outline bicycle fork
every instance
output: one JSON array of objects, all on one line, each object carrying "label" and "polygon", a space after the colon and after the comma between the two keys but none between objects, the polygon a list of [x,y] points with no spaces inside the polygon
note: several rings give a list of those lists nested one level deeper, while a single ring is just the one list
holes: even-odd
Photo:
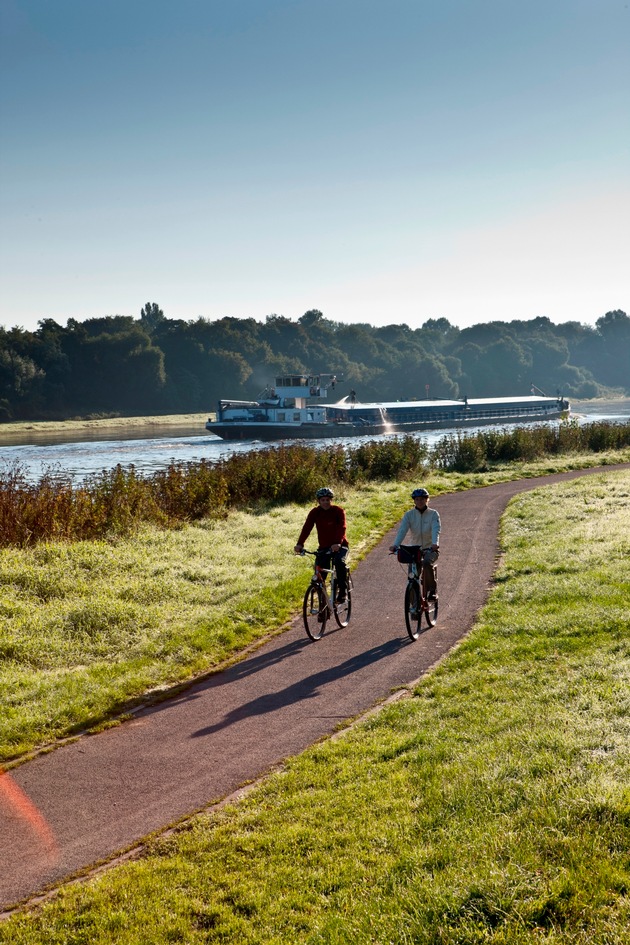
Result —
[{"label": "bicycle fork", "polygon": [[[311,613],[313,616],[325,612],[327,615],[327,619],[331,619],[332,615],[332,610],[326,586],[325,578],[318,566],[317,569],[317,578],[313,577],[311,581],[312,586],[318,588],[321,594],[323,601],[323,607],[320,608],[311,605]],[[312,605],[315,604],[315,600],[312,598]]]}]

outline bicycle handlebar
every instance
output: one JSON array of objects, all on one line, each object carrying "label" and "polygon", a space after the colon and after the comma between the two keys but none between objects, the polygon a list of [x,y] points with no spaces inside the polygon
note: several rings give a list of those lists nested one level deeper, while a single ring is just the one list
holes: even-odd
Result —
[{"label": "bicycle handlebar", "polygon": [[307,555],[317,556],[319,554],[334,554],[330,548],[326,549],[322,549],[318,551],[311,551],[305,548],[301,548],[303,549],[297,553],[293,552],[298,556],[302,556]]},{"label": "bicycle handlebar", "polygon": [[429,551],[436,551],[436,553],[439,553],[439,548],[435,549],[431,546],[424,548],[420,546],[410,546],[397,545],[393,546],[394,551],[388,551],[388,554],[395,554],[399,551],[401,547],[418,547],[420,551],[424,552]]}]

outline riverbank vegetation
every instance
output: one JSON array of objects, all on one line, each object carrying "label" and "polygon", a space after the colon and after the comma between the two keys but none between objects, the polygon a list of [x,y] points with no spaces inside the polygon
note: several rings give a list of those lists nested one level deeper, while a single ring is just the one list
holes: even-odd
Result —
[{"label": "riverbank vegetation", "polygon": [[318,310],[309,310],[296,321],[274,314],[262,322],[245,318],[170,320],[156,303],[146,303],[138,318],[117,315],[80,321],[68,319],[66,327],[44,318],[36,331],[0,328],[0,421],[192,413],[215,409],[218,398],[253,399],[283,374],[337,374],[332,401],[356,391],[358,400],[382,402],[413,399],[514,396],[530,394],[532,383],[554,397],[558,393],[571,398],[589,398],[616,394],[629,396],[630,317],[621,310],[606,312],[592,326],[571,322],[555,325],[547,318],[482,323],[461,330],[444,318],[430,319],[416,330],[403,323],[379,327],[330,321]]},{"label": "riverbank vegetation", "polygon": [[[236,805],[195,817],[173,835],[153,842],[142,860],[120,866],[86,884],[65,889],[56,900],[35,911],[14,916],[0,926],[0,941],[19,945],[110,945],[152,945],[238,942],[247,945],[301,943],[351,943],[355,945],[482,945],[625,945],[630,918],[628,846],[630,839],[630,664],[627,560],[630,553],[630,472],[604,472],[515,497],[504,516],[501,535],[504,555],[491,596],[470,636],[415,688],[410,698],[391,705],[333,739],[318,744],[259,785]],[[581,514],[596,498],[597,517]],[[453,473],[431,487],[453,486]]]},{"label": "riverbank vegetation", "polygon": [[413,436],[380,438],[360,445],[334,443],[324,449],[299,443],[244,453],[233,453],[218,461],[178,463],[146,476],[121,465],[92,476],[77,485],[59,470],[54,468],[33,484],[19,465],[0,470],[0,547],[29,545],[48,540],[86,540],[128,535],[143,523],[172,527],[204,519],[221,520],[233,509],[260,508],[309,500],[322,482],[338,487],[355,487],[364,483],[406,479],[436,472],[486,472],[507,463],[534,462],[544,457],[569,456],[592,451],[604,462],[605,453],[630,447],[630,423],[600,422],[581,425],[572,420],[553,425],[513,426],[502,430],[490,429],[473,434],[447,434],[431,448],[421,439]]}]

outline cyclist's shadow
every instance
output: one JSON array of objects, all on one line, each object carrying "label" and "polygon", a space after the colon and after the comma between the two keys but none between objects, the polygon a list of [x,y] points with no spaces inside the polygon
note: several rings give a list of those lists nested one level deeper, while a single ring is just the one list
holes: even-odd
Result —
[{"label": "cyclist's shadow", "polygon": [[260,696],[232,710],[216,723],[193,732],[190,737],[199,737],[212,734],[244,719],[276,711],[300,701],[317,697],[320,693],[323,686],[349,675],[396,653],[405,644],[402,640],[393,639],[354,656],[339,665],[327,668],[302,679],[279,691]]}]

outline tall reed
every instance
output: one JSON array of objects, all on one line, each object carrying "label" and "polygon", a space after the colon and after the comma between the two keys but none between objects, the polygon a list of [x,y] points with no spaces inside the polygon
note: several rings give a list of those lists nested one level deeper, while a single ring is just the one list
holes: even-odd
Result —
[{"label": "tall reed", "polygon": [[577,452],[599,452],[622,449],[630,445],[630,423],[602,421],[581,425],[574,421],[567,421],[554,426],[542,425],[483,430],[469,435],[460,433],[444,436],[431,451],[431,466],[447,471],[470,472],[487,470],[492,464],[518,461],[530,462],[548,455],[556,455]]}]

